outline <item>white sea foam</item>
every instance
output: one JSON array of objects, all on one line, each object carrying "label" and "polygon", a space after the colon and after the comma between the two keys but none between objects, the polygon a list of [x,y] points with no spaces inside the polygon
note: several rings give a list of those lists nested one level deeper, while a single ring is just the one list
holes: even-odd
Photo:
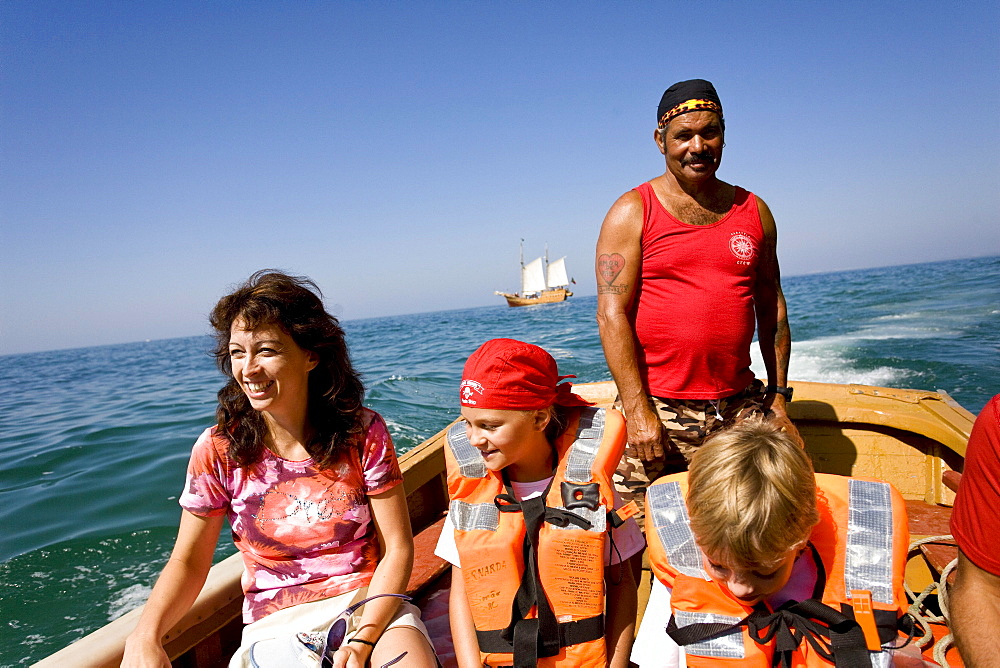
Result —
[{"label": "white sea foam", "polygon": [[420,430],[411,425],[398,422],[389,418],[383,417],[390,432],[397,434],[418,434]]},{"label": "white sea foam", "polygon": [[[858,369],[846,353],[852,343],[867,337],[855,335],[847,336],[827,337],[793,343],[792,353],[789,365],[789,379],[816,382],[841,383],[852,383],[881,386],[892,386],[913,373],[907,370],[888,366],[882,366],[871,369]],[[754,345],[751,349],[751,367],[758,378],[766,378],[766,372],[758,346]]]},{"label": "white sea foam", "polygon": [[550,344],[545,344],[545,349],[555,360],[567,360],[574,359],[576,356],[575,351],[571,349]]},{"label": "white sea foam", "polygon": [[108,621],[112,621],[122,616],[132,610],[144,604],[148,597],[151,591],[151,586],[140,584],[136,584],[125,588],[119,592],[109,603],[108,616]]},{"label": "white sea foam", "polygon": [[960,335],[960,331],[946,327],[930,325],[916,326],[896,325],[890,326],[883,324],[866,326],[854,333],[847,336],[856,340],[920,339],[937,338],[945,339]]}]

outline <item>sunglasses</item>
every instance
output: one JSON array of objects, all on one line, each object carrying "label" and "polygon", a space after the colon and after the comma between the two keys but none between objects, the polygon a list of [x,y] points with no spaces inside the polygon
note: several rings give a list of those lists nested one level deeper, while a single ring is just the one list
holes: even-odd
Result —
[{"label": "sunglasses", "polygon": [[[348,620],[355,611],[368,602],[381,597],[395,597],[410,602],[411,597],[401,594],[384,593],[366,598],[348,607],[336,617],[327,634],[325,643],[322,647],[315,643],[315,634],[298,634],[297,637],[300,642],[311,650],[322,656],[322,668],[332,667],[332,654],[342,646],[347,631]],[[388,668],[402,659],[408,653],[404,651],[403,653],[382,666],[382,668]]]}]

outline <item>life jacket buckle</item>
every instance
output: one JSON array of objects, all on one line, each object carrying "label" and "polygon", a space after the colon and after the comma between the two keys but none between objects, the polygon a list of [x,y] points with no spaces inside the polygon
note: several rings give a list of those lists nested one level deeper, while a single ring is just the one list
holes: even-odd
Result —
[{"label": "life jacket buckle", "polygon": [[851,602],[854,618],[863,631],[868,651],[881,651],[881,645],[872,605],[872,596],[870,591],[864,590],[851,590]]},{"label": "life jacket buckle", "polygon": [[597,510],[600,505],[600,485],[596,482],[579,484],[563,481],[561,484],[561,494],[564,507],[568,509],[581,508],[585,508],[589,510]]}]

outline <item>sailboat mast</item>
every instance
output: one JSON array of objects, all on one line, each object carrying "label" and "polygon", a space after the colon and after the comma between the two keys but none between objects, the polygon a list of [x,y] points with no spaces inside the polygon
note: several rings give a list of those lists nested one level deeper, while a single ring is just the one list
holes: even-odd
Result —
[{"label": "sailboat mast", "polygon": [[544,263],[545,265],[544,274],[546,277],[546,287],[550,288],[554,286],[548,285],[548,270],[549,266],[548,251],[547,241],[544,246]]},{"label": "sailboat mast", "polygon": [[521,290],[518,294],[523,296],[525,292],[525,271],[523,259],[523,239],[521,237],[519,247],[519,260],[521,269],[520,273],[521,283]]}]

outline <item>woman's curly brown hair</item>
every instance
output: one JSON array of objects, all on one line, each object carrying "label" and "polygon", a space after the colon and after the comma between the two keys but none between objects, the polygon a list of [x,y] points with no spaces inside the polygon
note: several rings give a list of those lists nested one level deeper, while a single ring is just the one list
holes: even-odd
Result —
[{"label": "woman's curly brown hair", "polygon": [[325,311],[319,288],[308,278],[288,275],[277,270],[265,269],[255,273],[235,291],[219,300],[209,317],[217,341],[213,352],[219,369],[230,379],[218,393],[217,421],[219,430],[228,437],[230,457],[241,467],[248,468],[262,459],[268,428],[262,415],[251,407],[249,400],[233,376],[229,348],[231,329],[236,320],[249,330],[265,325],[278,325],[302,348],[319,356],[319,363],[309,374],[307,416],[314,433],[305,448],[320,468],[332,467],[341,451],[353,444],[362,430],[364,387],[350,360],[343,330],[335,317]]}]

